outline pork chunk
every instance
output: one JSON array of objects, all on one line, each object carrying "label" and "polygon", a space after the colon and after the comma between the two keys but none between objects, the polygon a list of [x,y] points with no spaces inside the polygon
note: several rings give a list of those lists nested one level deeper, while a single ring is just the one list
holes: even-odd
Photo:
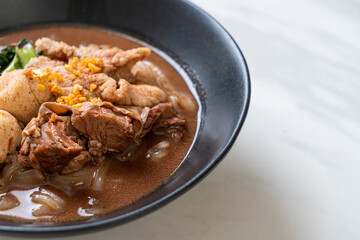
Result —
[{"label": "pork chunk", "polygon": [[38,39],[35,43],[37,53],[38,52],[53,59],[62,60],[62,61],[66,61],[70,58],[75,56],[76,54],[75,52],[79,49],[75,46],[71,46],[63,42],[59,42],[45,37],[40,39]]},{"label": "pork chunk", "polygon": [[184,118],[180,113],[176,112],[172,104],[173,103],[161,103],[150,109],[146,120],[144,124],[144,130],[151,128],[153,132],[159,134],[163,134],[170,135],[176,140],[181,140],[183,136],[185,129],[186,122]]},{"label": "pork chunk", "polygon": [[[144,85],[134,85],[121,78],[118,82],[114,79],[103,73],[85,73],[80,77],[75,80],[71,80],[70,76],[70,72],[66,70],[64,66],[57,66],[52,70],[62,76],[64,80],[58,83],[63,89],[63,94],[67,95],[73,91],[73,87],[75,82],[79,83],[85,90],[87,97],[91,98],[98,97],[105,101],[107,101],[117,105],[132,105],[142,107],[152,107],[162,102],[166,102],[168,98],[167,94],[162,90],[156,86]],[[92,90],[91,86],[96,85],[96,89]]]},{"label": "pork chunk", "polygon": [[31,121],[23,131],[23,138],[18,160],[23,167],[31,167],[37,169],[44,169],[45,171],[50,173],[61,172],[67,164],[84,150],[84,147],[80,145],[78,139],[80,136],[73,128],[70,123],[70,117],[66,116],[57,116],[50,111],[46,107],[42,106],[39,112],[39,116]]},{"label": "pork chunk", "polygon": [[108,101],[115,103],[118,105],[127,105],[132,106],[130,105],[141,107],[151,107],[156,105],[167,100],[167,95],[164,91],[159,88],[155,86],[145,85],[133,85],[123,79],[119,79],[118,85],[112,81],[108,81],[99,87],[101,94],[101,98]]},{"label": "pork chunk", "polygon": [[44,56],[40,56],[36,58],[31,58],[31,60],[29,62],[25,67],[25,69],[32,68],[38,68],[42,70],[51,69],[58,66],[64,66],[65,62],[61,61],[53,60],[48,57]]},{"label": "pork chunk", "polygon": [[74,171],[80,170],[85,163],[92,160],[99,163],[103,160],[106,153],[120,153],[126,150],[132,145],[141,143],[141,139],[149,132],[153,130],[160,134],[170,134],[175,137],[180,136],[185,129],[185,120],[174,109],[171,103],[162,103],[152,108],[144,107],[141,112],[135,111],[131,111],[124,108],[117,107],[108,102],[93,103],[89,102],[84,102],[81,107],[77,108],[62,104],[48,102],[43,104],[40,108],[38,117],[33,119],[26,127],[22,133],[23,137],[22,144],[19,156],[19,163],[24,167],[30,167],[40,169],[50,173],[68,173]]},{"label": "pork chunk", "polygon": [[101,144],[103,149],[114,152],[121,152],[127,149],[130,144],[134,142],[140,144],[140,134],[142,131],[142,124],[140,118],[131,112],[124,109],[115,107],[111,104],[105,102],[101,103],[92,103],[86,102],[80,109],[73,109],[73,113],[71,117],[71,121],[74,127],[84,136],[91,141],[95,140]]},{"label": "pork chunk", "polygon": [[53,59],[61,60],[65,61],[71,59],[69,58],[77,57],[81,59],[88,57],[95,58],[101,58],[104,65],[103,72],[116,79],[123,78],[131,82],[135,81],[135,79],[131,72],[131,68],[139,61],[143,59],[151,53],[150,49],[143,47],[127,50],[123,50],[116,47],[110,48],[99,48],[91,46],[88,47],[78,48],[74,46],[70,46],[63,42],[59,42],[48,38],[41,38],[36,41],[36,50],[49,57]]},{"label": "pork chunk", "polygon": [[68,173],[74,171],[80,170],[85,163],[94,160],[100,163],[106,152],[120,152],[126,149],[132,142],[140,144],[140,134],[142,131],[142,125],[141,118],[133,113],[125,109],[118,108],[107,102],[101,103],[83,103],[83,107],[77,109],[66,105],[49,102],[45,102],[40,108],[38,118],[33,118],[23,131],[23,136],[22,143],[19,155],[19,163],[24,167],[29,167],[37,169],[42,169],[49,173]]}]

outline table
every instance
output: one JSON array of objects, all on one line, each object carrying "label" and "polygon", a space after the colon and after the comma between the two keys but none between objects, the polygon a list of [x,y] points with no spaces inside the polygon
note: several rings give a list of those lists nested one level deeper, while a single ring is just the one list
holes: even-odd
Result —
[{"label": "table", "polygon": [[[287,240],[322,239],[326,240],[339,239],[349,240],[360,239],[360,65],[360,2],[355,0],[290,0],[255,0],[251,1],[239,0],[195,0],[194,3],[206,10],[228,30],[243,51],[249,66],[252,83],[252,96],[249,114],[242,130],[231,151],[223,161],[206,179],[177,200],[149,215],[125,225],[94,233],[72,237],[72,239],[128,239],[206,239]],[[2,237],[2,239],[14,239],[11,237]]]}]

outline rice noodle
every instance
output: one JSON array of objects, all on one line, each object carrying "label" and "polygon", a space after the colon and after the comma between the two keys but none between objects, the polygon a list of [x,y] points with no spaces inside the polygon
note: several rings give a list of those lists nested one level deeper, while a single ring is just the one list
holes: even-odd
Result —
[{"label": "rice noodle", "polygon": [[157,144],[150,149],[148,150],[147,155],[146,157],[156,161],[164,157],[168,154],[170,145],[170,143],[166,140]]},{"label": "rice noodle", "polygon": [[83,208],[83,209],[87,214],[91,214],[95,215],[100,214],[106,209],[103,207],[94,207],[92,208]]},{"label": "rice noodle", "polygon": [[18,188],[28,188],[32,186],[36,186],[39,185],[45,181],[45,177],[42,171],[41,171],[37,169],[32,169],[22,172],[18,172],[15,174],[13,176],[11,180],[11,184],[16,186]]},{"label": "rice noodle", "polygon": [[106,207],[98,207],[84,208],[80,207],[77,212],[80,216],[87,217],[88,217],[101,214],[104,212],[105,208]]},{"label": "rice noodle", "polygon": [[41,205],[40,207],[33,211],[32,215],[36,217],[42,216],[46,216],[55,214],[57,212],[55,211],[47,205]]},{"label": "rice noodle", "polygon": [[105,160],[100,166],[94,174],[94,177],[92,183],[91,188],[96,191],[100,191],[102,190],[105,179],[106,174],[110,165],[111,161],[110,159],[105,159]]},{"label": "rice noodle", "polygon": [[55,187],[63,191],[69,195],[71,195],[74,193],[73,189],[74,187],[83,186],[85,187],[90,185],[91,180],[93,177],[96,167],[88,167],[78,171],[67,174],[61,175],[50,175],[49,178],[50,183]]},{"label": "rice noodle", "polygon": [[8,156],[8,159],[11,160],[11,163],[9,163],[4,167],[2,173],[3,171],[2,181],[6,183],[10,182],[13,176],[14,175],[21,170],[21,167],[17,161],[16,156]]},{"label": "rice noodle", "polygon": [[57,212],[62,209],[65,205],[65,201],[57,195],[54,193],[46,189],[42,188],[40,190],[35,192],[30,195],[34,203],[42,204],[42,206],[34,211],[33,214],[35,216],[40,216],[54,214],[52,213]]},{"label": "rice noodle", "polygon": [[15,207],[19,205],[20,203],[17,198],[13,195],[9,193],[6,193],[0,196],[0,211],[7,210]]}]

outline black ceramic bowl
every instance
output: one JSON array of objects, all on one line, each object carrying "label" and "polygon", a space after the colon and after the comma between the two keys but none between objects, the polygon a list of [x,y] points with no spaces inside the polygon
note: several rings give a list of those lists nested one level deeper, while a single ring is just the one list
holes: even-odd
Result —
[{"label": "black ceramic bowl", "polygon": [[188,1],[178,0],[132,0],[126,1],[108,0],[104,1],[92,0],[15,0],[9,1],[1,0],[0,5],[0,34],[25,28],[55,24],[70,24],[100,27],[133,36],[161,49],[174,59],[186,72],[197,95],[201,106],[199,115],[200,125],[192,147],[182,164],[166,182],[153,192],[134,203],[126,207],[107,214],[80,221],[60,223],[38,223],[32,224],[13,221],[0,220],[0,230],[6,231],[29,232],[53,232],[86,229],[120,223],[124,223],[149,213],[166,204],[188,190],[208,174],[221,160],[229,150],[236,138],[245,119],[250,100],[250,82],[249,75],[245,60],[240,50],[234,41],[224,28],[205,12]]}]

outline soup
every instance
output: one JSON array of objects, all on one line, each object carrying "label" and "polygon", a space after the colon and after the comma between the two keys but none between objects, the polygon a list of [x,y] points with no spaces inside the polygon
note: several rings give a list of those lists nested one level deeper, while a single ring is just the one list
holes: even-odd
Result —
[{"label": "soup", "polygon": [[21,56],[24,46],[24,42],[12,45],[21,67],[9,68],[10,64],[3,67],[0,79],[0,135],[3,148],[0,158],[0,217],[31,222],[38,221],[54,222],[71,221],[107,213],[130,204],[153,191],[167,179],[182,162],[192,143],[196,131],[198,106],[187,85],[179,73],[162,57],[128,38],[106,31],[97,29],[73,27],[47,27],[13,33],[3,36],[0,40],[0,45],[6,46],[27,37],[34,43],[37,56],[29,58]]}]

